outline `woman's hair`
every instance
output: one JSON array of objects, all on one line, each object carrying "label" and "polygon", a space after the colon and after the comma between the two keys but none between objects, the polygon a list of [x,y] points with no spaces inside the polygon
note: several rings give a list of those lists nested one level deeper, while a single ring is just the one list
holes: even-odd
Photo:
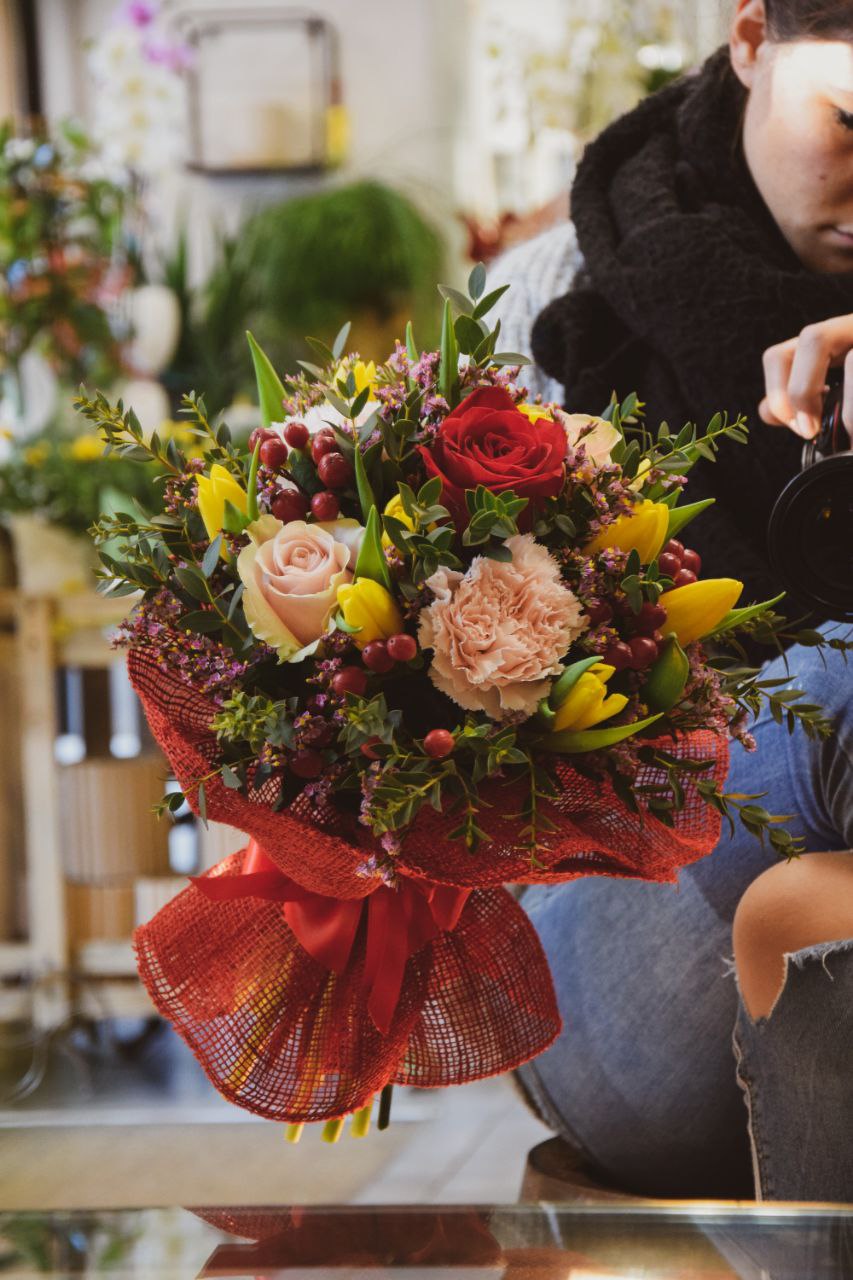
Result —
[{"label": "woman's hair", "polygon": [[805,38],[853,40],[853,5],[850,0],[765,0],[765,8],[770,35],[776,40],[787,41]]}]

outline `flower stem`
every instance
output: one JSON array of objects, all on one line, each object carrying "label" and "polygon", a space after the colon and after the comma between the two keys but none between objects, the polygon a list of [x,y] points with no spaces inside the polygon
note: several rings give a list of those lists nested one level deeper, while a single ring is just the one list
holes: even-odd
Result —
[{"label": "flower stem", "polygon": [[352,1116],[351,1127],[351,1135],[356,1138],[366,1137],[369,1131],[373,1104],[373,1098],[368,1104]]},{"label": "flower stem", "polygon": [[345,1121],[345,1117],[330,1120],[324,1125],[322,1133],[322,1140],[327,1143],[334,1144],[338,1142],[344,1127]]},{"label": "flower stem", "polygon": [[285,1140],[290,1143],[296,1144],[300,1141],[304,1128],[304,1123],[292,1123],[285,1126]]},{"label": "flower stem", "polygon": [[389,1084],[384,1087],[380,1096],[380,1101],[377,1122],[377,1129],[381,1131],[388,1128],[390,1123],[391,1107],[393,1091],[393,1085]]}]

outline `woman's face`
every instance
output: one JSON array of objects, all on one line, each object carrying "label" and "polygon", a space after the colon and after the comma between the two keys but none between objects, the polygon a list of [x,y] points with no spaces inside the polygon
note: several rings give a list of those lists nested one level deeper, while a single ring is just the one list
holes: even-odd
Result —
[{"label": "woman's face", "polygon": [[731,47],[735,69],[750,90],[745,120],[744,143],[748,165],[761,194],[789,243],[805,265],[818,272],[853,272],[853,42],[800,40],[782,43],[764,39],[753,50],[752,65],[745,76],[737,64],[737,49]]}]

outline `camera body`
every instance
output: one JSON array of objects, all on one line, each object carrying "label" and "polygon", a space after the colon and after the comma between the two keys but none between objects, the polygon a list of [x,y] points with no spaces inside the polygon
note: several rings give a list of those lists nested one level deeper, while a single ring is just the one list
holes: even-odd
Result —
[{"label": "camera body", "polygon": [[768,533],[768,544],[772,567],[784,584],[821,615],[839,621],[853,621],[853,456],[851,442],[841,417],[844,382],[839,378],[831,383],[825,399],[820,432],[814,440],[806,443],[803,450],[802,471],[783,490],[772,511]]}]

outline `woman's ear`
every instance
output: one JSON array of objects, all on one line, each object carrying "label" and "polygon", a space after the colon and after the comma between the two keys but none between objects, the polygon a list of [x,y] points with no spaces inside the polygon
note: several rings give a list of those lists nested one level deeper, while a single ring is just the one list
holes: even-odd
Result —
[{"label": "woman's ear", "polygon": [[738,0],[736,12],[731,25],[729,42],[731,62],[736,75],[744,86],[748,89],[752,88],[759,51],[768,39],[767,18],[764,0]]}]

